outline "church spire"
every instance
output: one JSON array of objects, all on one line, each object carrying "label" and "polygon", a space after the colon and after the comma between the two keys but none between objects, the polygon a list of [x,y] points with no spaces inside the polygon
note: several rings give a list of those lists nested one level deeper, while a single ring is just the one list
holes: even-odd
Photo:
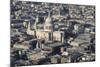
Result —
[{"label": "church spire", "polygon": [[37,24],[39,21],[39,16],[37,14],[34,26],[35,31],[37,28]]}]

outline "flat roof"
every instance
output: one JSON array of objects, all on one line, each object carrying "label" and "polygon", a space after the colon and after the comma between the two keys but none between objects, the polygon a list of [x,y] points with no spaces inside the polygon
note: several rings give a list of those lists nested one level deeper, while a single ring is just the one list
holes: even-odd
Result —
[{"label": "flat roof", "polygon": [[66,44],[64,44],[60,42],[54,42],[56,43],[51,43],[47,45],[50,47],[63,47],[68,45]]}]

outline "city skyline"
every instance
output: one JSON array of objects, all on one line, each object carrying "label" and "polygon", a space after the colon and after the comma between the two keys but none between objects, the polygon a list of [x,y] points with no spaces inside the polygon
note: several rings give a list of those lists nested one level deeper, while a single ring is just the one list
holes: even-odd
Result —
[{"label": "city skyline", "polygon": [[22,1],[11,0],[11,11],[10,15],[11,19],[11,54],[11,65],[12,67],[21,66],[40,65],[49,64],[54,64],[69,63],[82,62],[86,62],[95,61],[95,6],[86,5],[68,4],[52,3],[40,2]]}]

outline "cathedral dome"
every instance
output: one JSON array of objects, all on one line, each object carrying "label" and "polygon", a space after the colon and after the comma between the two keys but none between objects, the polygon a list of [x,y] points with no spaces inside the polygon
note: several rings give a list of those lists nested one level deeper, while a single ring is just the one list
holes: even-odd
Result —
[{"label": "cathedral dome", "polygon": [[52,19],[49,17],[47,17],[46,21],[45,19],[45,24],[51,24],[52,23]]},{"label": "cathedral dome", "polygon": [[52,13],[48,12],[48,16],[45,21],[45,24],[52,24],[52,21],[51,14]]},{"label": "cathedral dome", "polygon": [[52,19],[50,15],[50,11],[48,15],[48,16],[45,21],[44,26],[44,30],[47,31],[52,31],[53,29]]}]

